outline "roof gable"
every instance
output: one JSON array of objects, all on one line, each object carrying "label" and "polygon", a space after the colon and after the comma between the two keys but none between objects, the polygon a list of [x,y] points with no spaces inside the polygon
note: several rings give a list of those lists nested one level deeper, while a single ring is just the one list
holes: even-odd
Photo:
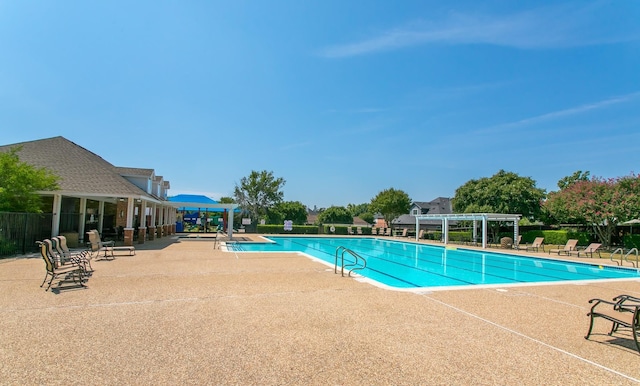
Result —
[{"label": "roof gable", "polygon": [[96,154],[61,136],[50,138],[8,145],[0,146],[0,151],[5,152],[16,146],[22,146],[21,150],[17,153],[21,161],[36,167],[48,169],[59,177],[58,185],[61,193],[70,194],[120,197],[133,196],[145,196],[151,198],[148,194],[130,182],[120,175],[117,168]]}]

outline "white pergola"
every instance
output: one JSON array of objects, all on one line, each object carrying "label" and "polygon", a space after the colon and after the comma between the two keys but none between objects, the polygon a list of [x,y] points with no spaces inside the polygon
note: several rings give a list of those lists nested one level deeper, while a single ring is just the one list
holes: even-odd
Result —
[{"label": "white pergola", "polygon": [[190,207],[204,209],[226,209],[228,214],[227,225],[227,233],[230,239],[232,239],[233,233],[233,226],[234,210],[240,206],[237,204],[216,204],[206,203],[188,202],[168,201],[164,202],[164,204],[169,205],[176,208],[186,207]]},{"label": "white pergola", "polygon": [[458,214],[431,214],[416,215],[416,241],[418,240],[420,223],[420,220],[442,220],[443,243],[448,245],[448,228],[450,220],[467,221],[473,221],[473,238],[477,239],[477,222],[482,220],[482,248],[486,250],[487,244],[487,225],[488,221],[499,221],[514,222],[514,242],[517,247],[519,230],[518,223],[522,215],[518,214],[479,213],[460,213]]}]

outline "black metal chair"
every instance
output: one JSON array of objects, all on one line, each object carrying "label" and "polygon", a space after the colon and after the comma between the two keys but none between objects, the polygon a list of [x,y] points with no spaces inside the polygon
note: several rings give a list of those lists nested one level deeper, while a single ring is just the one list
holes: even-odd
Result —
[{"label": "black metal chair", "polygon": [[[613,323],[608,335],[610,336],[621,327],[630,329],[638,352],[640,352],[640,343],[638,339],[638,333],[640,329],[640,298],[625,294],[614,297],[613,301],[609,301],[601,299],[591,299],[588,303],[594,303],[590,311],[587,315],[590,316],[590,327],[584,339],[589,339],[593,328],[595,318],[602,318]],[[611,307],[600,307],[596,310],[598,305],[605,305]]]}]

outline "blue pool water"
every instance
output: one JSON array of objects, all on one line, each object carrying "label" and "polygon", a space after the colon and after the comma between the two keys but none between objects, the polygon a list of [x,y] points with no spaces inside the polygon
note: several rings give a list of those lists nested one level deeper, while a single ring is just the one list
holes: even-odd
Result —
[{"label": "blue pool water", "polygon": [[[635,279],[640,278],[639,270],[579,263],[575,263],[548,259],[461,249],[373,238],[269,237],[274,243],[245,243],[227,244],[228,249],[240,252],[301,252],[333,264],[335,260],[336,249],[341,246],[351,249],[367,261],[367,268],[356,273],[392,287],[405,288],[482,285],[487,284],[506,284],[609,279]],[[354,259],[348,254],[344,254],[345,264],[353,263]]]}]

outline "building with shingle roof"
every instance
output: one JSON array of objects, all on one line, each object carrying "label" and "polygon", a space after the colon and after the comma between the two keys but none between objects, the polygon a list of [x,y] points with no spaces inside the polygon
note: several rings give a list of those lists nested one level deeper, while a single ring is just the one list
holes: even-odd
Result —
[{"label": "building with shingle roof", "polygon": [[175,230],[175,208],[167,203],[167,194],[170,184],[160,176],[156,176],[154,169],[127,167],[116,167],[98,155],[61,136],[1,146],[0,152],[6,152],[17,146],[21,147],[17,154],[21,161],[39,168],[46,168],[59,177],[58,181],[59,189],[55,191],[40,191],[46,203],[50,203],[53,215],[52,226],[52,237],[63,231],[77,232],[79,240],[83,240],[85,230],[96,229],[101,232],[108,228],[123,228],[124,244],[129,245],[133,244],[134,226],[138,226],[139,240],[143,242],[148,226],[150,239],[154,238],[157,229],[157,235],[161,236]]},{"label": "building with shingle roof", "polygon": [[[396,227],[404,227],[412,229],[415,229],[416,220],[415,216],[423,214],[450,214],[453,212],[450,198],[442,197],[438,197],[430,202],[424,202],[416,201],[412,203],[409,214],[402,215],[393,221],[393,225]],[[434,220],[420,220],[420,225],[425,227],[427,229],[440,227],[442,222]]]}]

